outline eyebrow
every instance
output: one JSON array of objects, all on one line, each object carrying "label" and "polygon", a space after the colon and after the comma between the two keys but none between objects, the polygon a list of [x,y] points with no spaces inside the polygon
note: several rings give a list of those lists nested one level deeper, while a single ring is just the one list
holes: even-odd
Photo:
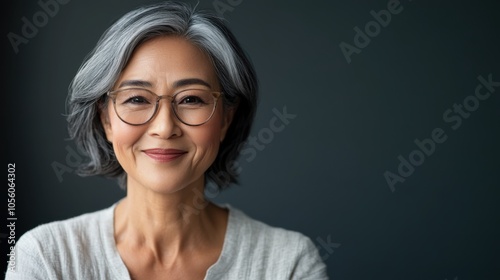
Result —
[{"label": "eyebrow", "polygon": [[174,87],[176,88],[185,86],[190,85],[201,85],[205,86],[209,88],[212,88],[210,84],[207,82],[201,79],[195,78],[188,78],[190,79],[185,79],[179,80],[174,83]]},{"label": "eyebrow", "polygon": [[122,82],[121,82],[118,88],[127,87],[142,87],[151,88],[152,86],[152,84],[150,82],[142,80],[126,80]]},{"label": "eyebrow", "polygon": [[[212,88],[209,83],[201,79],[195,78],[189,78],[187,79],[182,79],[175,82],[173,86],[176,88],[191,85],[202,85],[207,87],[211,89]],[[152,87],[152,83],[147,81],[141,80],[126,80],[122,82],[121,82],[119,86],[119,88],[126,87],[139,87],[150,88]]]}]

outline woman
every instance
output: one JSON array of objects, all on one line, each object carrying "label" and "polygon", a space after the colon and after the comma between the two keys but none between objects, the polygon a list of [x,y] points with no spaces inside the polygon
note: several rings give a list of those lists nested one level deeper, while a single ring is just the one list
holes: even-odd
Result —
[{"label": "woman", "polygon": [[196,12],[183,3],[167,2],[135,10],[125,15],[106,31],[94,50],[79,70],[71,85],[68,101],[70,134],[81,148],[88,153],[90,160],[82,169],[82,175],[102,175],[116,178],[127,191],[127,196],[107,209],[63,221],[42,225],[26,233],[17,244],[16,272],[9,272],[6,279],[307,279],[326,279],[326,269],[313,243],[302,234],[268,226],[250,218],[237,209],[208,202],[202,195],[208,180],[223,189],[238,178],[232,169],[240,147],[248,136],[255,111],[257,86],[254,70],[234,37],[219,18]]}]

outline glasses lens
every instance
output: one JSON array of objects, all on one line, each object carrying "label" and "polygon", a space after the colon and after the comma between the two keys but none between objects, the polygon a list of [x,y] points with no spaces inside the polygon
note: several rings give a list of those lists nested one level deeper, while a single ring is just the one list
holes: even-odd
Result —
[{"label": "glasses lens", "polygon": [[191,125],[199,125],[204,123],[208,121],[214,113],[216,105],[216,98],[214,93],[202,90],[190,89],[181,92],[175,95],[173,105],[175,113],[180,120],[185,123]]},{"label": "glasses lens", "polygon": [[[207,91],[194,89],[190,89],[177,93],[173,98],[172,107],[177,118],[184,123],[190,125],[200,125],[208,121],[212,116],[215,110],[217,98],[217,94]],[[134,125],[140,125],[146,123],[152,118],[156,111],[157,101],[157,96],[148,90],[132,88],[118,91],[116,92],[115,103],[116,112],[120,119],[127,123]]]},{"label": "glasses lens", "polygon": [[116,96],[115,107],[117,115],[124,121],[130,124],[136,124],[134,125],[142,124],[146,122],[153,116],[155,112],[156,102],[156,96],[150,92],[146,90],[138,89],[127,89],[118,92]]}]

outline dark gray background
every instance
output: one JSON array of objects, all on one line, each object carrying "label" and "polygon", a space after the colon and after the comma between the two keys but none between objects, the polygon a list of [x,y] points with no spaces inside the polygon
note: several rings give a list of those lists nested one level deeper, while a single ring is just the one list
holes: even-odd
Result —
[{"label": "dark gray background", "polygon": [[[256,136],[268,127],[274,108],[298,115],[282,131],[275,134],[251,162],[242,157],[241,184],[217,196],[216,202],[228,203],[269,224],[303,232],[313,240],[326,260],[332,279],[492,279],[500,276],[500,250],[499,155],[500,87],[454,130],[443,119],[444,112],[474,93],[480,75],[500,82],[500,34],[499,5],[494,1],[401,1],[402,12],[392,16],[390,23],[347,63],[339,47],[340,42],[352,44],[356,26],[364,29],[366,23],[373,20],[370,10],[387,9],[387,1],[256,1],[244,0],[223,16],[254,62],[261,85],[259,108],[252,135]],[[41,8],[34,0],[12,3],[5,10],[7,22],[3,31],[5,131],[2,141],[6,141],[6,163],[16,163],[16,236],[40,224],[108,207],[126,194],[112,181],[100,178],[80,178],[72,172],[64,173],[60,181],[52,167],[54,162],[72,169],[75,158],[67,159],[68,151],[75,147],[68,139],[64,115],[67,87],[87,53],[91,50],[105,29],[126,12],[149,1],[94,1],[72,0],[58,11],[16,55],[7,37],[8,31],[21,35],[22,17],[32,18]],[[448,137],[403,183],[398,183],[392,193],[383,175],[386,170],[397,174],[398,154],[406,158],[416,147],[413,140],[429,138],[434,128],[442,128]],[[199,8],[214,10],[213,0],[199,2]],[[2,238],[2,257],[8,254]],[[326,248],[321,245],[322,241],[336,243]]]}]

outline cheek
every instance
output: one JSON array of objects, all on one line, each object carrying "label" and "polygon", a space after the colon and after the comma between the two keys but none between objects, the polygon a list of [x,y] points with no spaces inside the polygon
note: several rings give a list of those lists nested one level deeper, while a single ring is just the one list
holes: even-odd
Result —
[{"label": "cheek", "polygon": [[124,162],[128,156],[128,154],[132,154],[134,144],[137,143],[144,133],[140,128],[128,125],[124,123],[115,116],[110,118],[112,130],[112,140],[113,148],[115,152],[117,158],[121,165],[127,164]]},{"label": "cheek", "polygon": [[201,127],[199,127],[191,132],[191,139],[197,146],[202,147],[209,147],[213,149],[214,147],[218,147],[220,143],[220,134],[221,130],[220,128],[220,124],[216,123],[210,124],[207,123]]},{"label": "cheek", "polygon": [[217,154],[219,148],[220,142],[222,122],[220,114],[216,114],[209,122],[203,125],[190,130],[189,132],[191,140],[196,146],[200,156],[206,157],[206,161],[207,160],[213,161]]}]

